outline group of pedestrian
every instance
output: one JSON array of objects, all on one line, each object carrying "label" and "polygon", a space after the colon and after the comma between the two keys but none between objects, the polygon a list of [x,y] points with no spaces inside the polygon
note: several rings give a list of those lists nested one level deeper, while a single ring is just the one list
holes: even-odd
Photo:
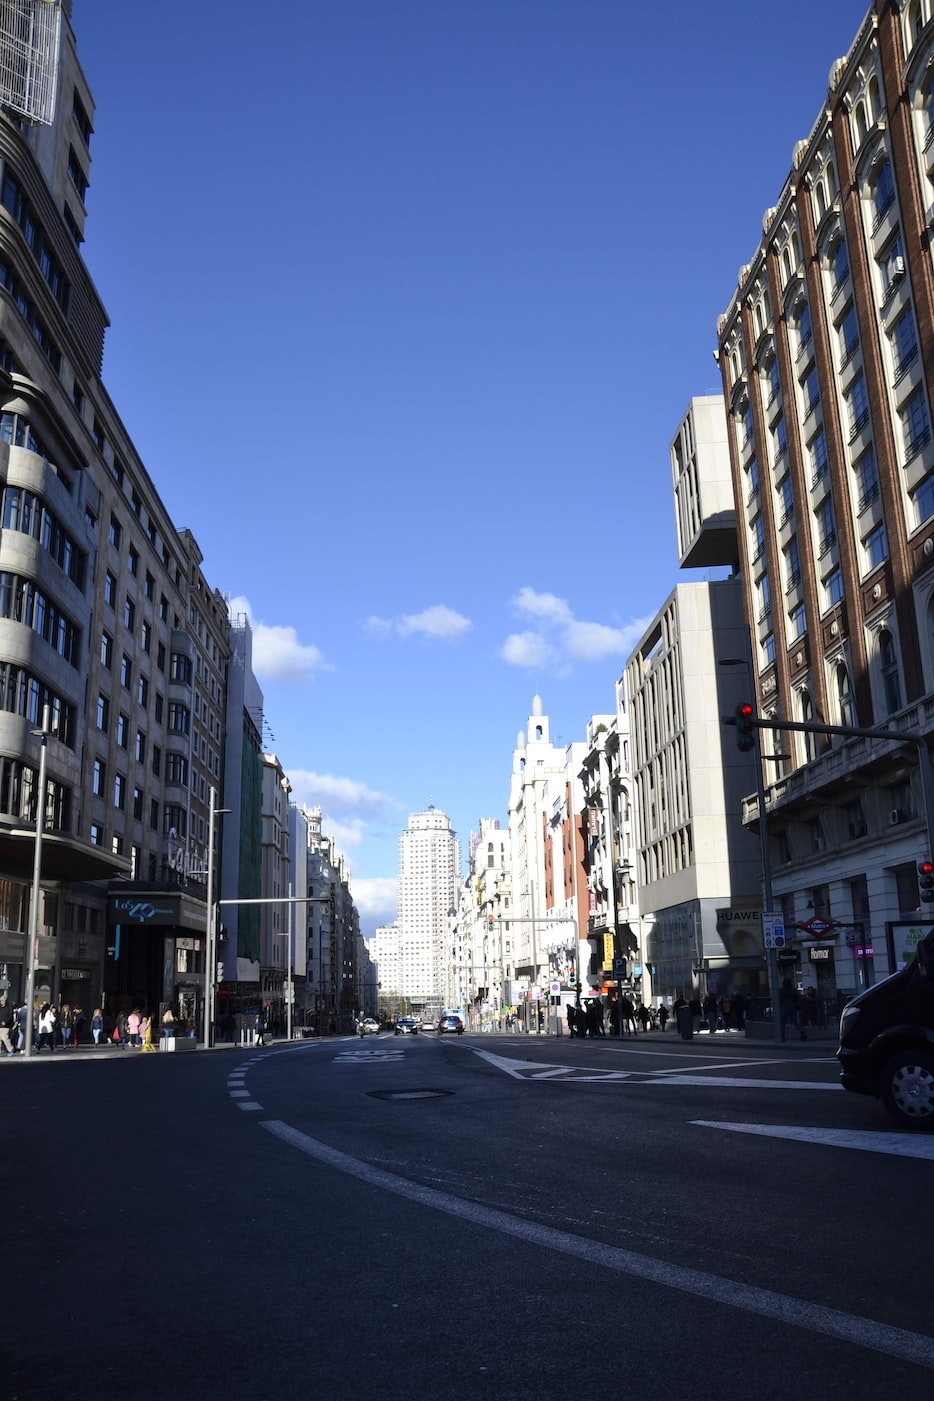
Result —
[{"label": "group of pedestrian", "polygon": [[[32,1028],[33,1047],[38,1052],[47,1047],[51,1054],[60,1049],[65,1050],[77,1048],[81,1043],[87,1022],[83,1009],[65,1004],[59,1007],[47,1001],[40,1006]],[[26,1044],[28,1018],[26,1003],[13,1004],[6,993],[0,996],[0,1050],[8,1056],[23,1052]],[[103,1016],[101,1008],[95,1008],[91,1018],[90,1029],[94,1044],[100,1044],[103,1028]]]},{"label": "group of pedestrian", "polygon": [[566,1011],[569,1037],[589,1038],[605,1037],[604,1012],[601,1000],[592,997],[584,1002],[568,1003]]}]

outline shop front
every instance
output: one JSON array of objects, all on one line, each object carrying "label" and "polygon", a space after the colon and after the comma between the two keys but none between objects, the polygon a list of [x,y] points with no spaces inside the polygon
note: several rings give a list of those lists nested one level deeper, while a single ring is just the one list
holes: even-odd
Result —
[{"label": "shop front", "polygon": [[206,940],[206,906],[183,891],[146,888],[130,890],[121,885],[119,894],[112,894],[108,900],[107,941],[104,984],[106,1012],[112,1019],[136,1008],[160,1022],[165,1012],[171,1008],[177,1028],[201,1034],[204,1012]]}]

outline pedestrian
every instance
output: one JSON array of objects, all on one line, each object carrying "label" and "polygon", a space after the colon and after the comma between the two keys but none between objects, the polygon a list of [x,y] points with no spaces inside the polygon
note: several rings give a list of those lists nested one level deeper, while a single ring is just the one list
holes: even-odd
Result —
[{"label": "pedestrian", "polygon": [[641,1001],[636,1014],[641,1025],[644,1033],[648,1032],[651,1019],[651,1015],[644,1003]]},{"label": "pedestrian", "polygon": [[689,1001],[689,1006],[692,1023],[692,1030],[695,1034],[700,1031],[703,1013],[703,1009],[701,999],[696,995]]},{"label": "pedestrian", "polygon": [[69,1004],[62,1004],[59,1019],[59,1027],[61,1038],[63,1048],[68,1048],[71,1044],[74,1025],[74,1019],[72,1011]]},{"label": "pedestrian", "polygon": [[799,1032],[799,1036],[802,1041],[806,1040],[806,1034],[800,1022],[800,998],[790,979],[785,977],[779,996],[779,1006],[782,1034],[783,1040],[786,1026],[794,1025]]},{"label": "pedestrian", "polygon": [[262,1011],[256,1014],[254,1021],[255,1044],[261,1046],[265,1046],[265,1039],[266,1023]]},{"label": "pedestrian", "polygon": [[8,1056],[12,1057],[14,1053],[10,1032],[14,1021],[14,1010],[5,993],[0,998],[0,1044]]},{"label": "pedestrian", "polygon": [[174,1036],[175,1030],[175,1021],[174,1014],[170,1006],[166,1010],[162,1018],[162,1034],[164,1038],[170,1038]]},{"label": "pedestrian", "polygon": [[704,1018],[707,1024],[708,1032],[712,1034],[716,1032],[717,1028],[717,1017],[718,1013],[717,1000],[715,993],[708,991],[703,1000],[703,1010]]},{"label": "pedestrian", "polygon": [[91,1031],[95,1046],[99,1046],[104,1027],[102,1009],[98,1007],[93,1010],[91,1021]]},{"label": "pedestrian", "polygon": [[745,1030],[745,1021],[747,1004],[744,996],[740,992],[736,992],[733,997],[732,1002],[733,1015],[736,1028],[740,1031]]},{"label": "pedestrian", "polygon": [[138,1007],[134,1006],[126,1019],[126,1033],[128,1043],[135,1048],[141,1046],[140,1031],[141,1015]]},{"label": "pedestrian", "polygon": [[36,1045],[37,1055],[41,1050],[46,1044],[52,1054],[55,1050],[55,1024],[54,1008],[47,1002],[42,1004],[39,1011],[37,1044]]},{"label": "pedestrian", "polygon": [[75,1048],[79,1047],[86,1020],[83,1010],[79,1007],[73,1008],[73,1028],[72,1043]]},{"label": "pedestrian", "polygon": [[[28,1019],[26,1002],[22,1002],[15,1010],[16,1032],[16,1050],[25,1051]],[[29,1027],[29,1034],[32,1039],[32,1045],[36,1043],[34,1017]]]},{"label": "pedestrian", "polygon": [[569,1002],[566,1008],[566,1013],[569,1037],[574,1038],[577,1034],[577,1014],[574,1004]]},{"label": "pedestrian", "polygon": [[728,993],[721,998],[719,1008],[724,1028],[728,1031],[732,1028],[732,1000],[730,994]]},{"label": "pedestrian", "polygon": [[664,1032],[666,1027],[669,1016],[667,1005],[662,1001],[658,1011],[658,1018],[661,1031]]}]

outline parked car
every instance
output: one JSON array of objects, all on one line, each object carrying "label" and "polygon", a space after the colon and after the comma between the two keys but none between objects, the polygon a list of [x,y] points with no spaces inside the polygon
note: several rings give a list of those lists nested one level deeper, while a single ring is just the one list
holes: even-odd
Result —
[{"label": "parked car", "polygon": [[358,1035],[362,1037],[371,1034],[379,1034],[380,1028],[378,1023],[375,1019],[368,1017],[358,1022],[357,1029]]},{"label": "parked car", "polygon": [[437,1029],[439,1034],[451,1033],[462,1034],[464,1031],[464,1024],[461,1018],[453,1015],[444,1015],[439,1020]]},{"label": "parked car", "polygon": [[416,1018],[409,1016],[405,1016],[397,1019],[395,1023],[394,1030],[394,1035],[416,1035],[419,1029],[419,1024]]},{"label": "parked car", "polygon": [[859,995],[844,1008],[840,1023],[840,1041],[836,1054],[841,1066],[840,1081],[847,1090],[880,1098],[887,1112],[903,1127],[911,1129],[934,1129],[934,929],[918,942],[915,955],[907,966]]}]

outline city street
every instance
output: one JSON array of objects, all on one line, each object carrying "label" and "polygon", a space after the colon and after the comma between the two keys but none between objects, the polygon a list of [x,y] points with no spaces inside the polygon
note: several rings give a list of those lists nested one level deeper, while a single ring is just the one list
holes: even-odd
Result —
[{"label": "city street", "polygon": [[686,1390],[727,1400],[787,1397],[791,1389],[856,1398],[928,1393],[934,1368],[932,1231],[927,1207],[934,1137],[895,1131],[878,1104],[841,1091],[831,1043],[777,1046],[725,1036],[682,1042],[670,1034],[598,1042],[527,1036],[371,1037],[176,1056],[104,1051],[2,1066],[8,1133],[2,1162],[9,1275],[3,1310],[4,1394],[14,1401],[60,1396],[85,1397],[392,1398],[448,1389],[465,1397],[552,1397],[572,1387],[610,1396]]}]

